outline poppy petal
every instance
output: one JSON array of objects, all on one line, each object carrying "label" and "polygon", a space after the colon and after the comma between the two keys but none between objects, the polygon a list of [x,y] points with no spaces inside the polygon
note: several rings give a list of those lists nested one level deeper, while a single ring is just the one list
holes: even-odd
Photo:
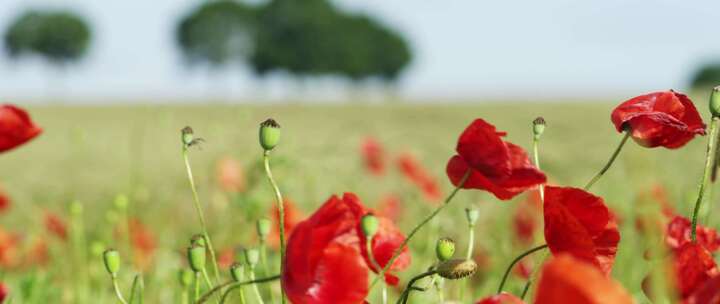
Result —
[{"label": "poppy petal", "polygon": [[26,111],[13,105],[0,105],[0,153],[10,150],[27,142],[39,135],[43,130],[36,125],[35,125]]}]

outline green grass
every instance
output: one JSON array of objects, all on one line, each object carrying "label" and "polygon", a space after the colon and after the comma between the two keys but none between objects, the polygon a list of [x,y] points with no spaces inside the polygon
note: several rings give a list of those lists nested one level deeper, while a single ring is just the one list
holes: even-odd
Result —
[{"label": "green grass", "polygon": [[[371,208],[385,193],[394,192],[402,195],[406,211],[399,226],[406,232],[432,209],[421,200],[415,188],[403,181],[392,163],[390,175],[380,179],[365,173],[359,156],[359,144],[366,135],[377,137],[393,155],[410,150],[438,178],[446,194],[452,189],[444,174],[445,161],[453,154],[457,136],[472,119],[482,117],[508,133],[508,140],[530,149],[532,120],[541,114],[549,122],[541,143],[540,159],[551,184],[581,186],[600,169],[621,138],[608,119],[614,104],[546,103],[511,103],[483,105],[337,105],[227,106],[29,107],[34,119],[46,132],[30,144],[0,156],[0,184],[14,199],[12,212],[0,217],[1,229],[20,232],[26,239],[45,235],[41,210],[46,209],[65,215],[69,203],[75,199],[83,204],[87,239],[122,249],[124,245],[111,238],[114,227],[107,222],[115,195],[126,194],[131,198],[130,213],[147,224],[159,238],[154,266],[145,275],[146,303],[172,303],[177,285],[176,270],[185,263],[182,253],[191,235],[200,232],[181,157],[180,128],[190,124],[198,135],[206,140],[201,149],[193,149],[190,156],[215,247],[255,246],[254,221],[273,205],[273,197],[258,165],[262,152],[257,141],[258,123],[272,116],[282,125],[283,135],[273,159],[274,172],[284,195],[294,200],[307,216],[334,193],[355,192]],[[659,183],[667,188],[679,212],[689,216],[702,170],[706,138],[701,136],[679,150],[647,149],[630,142],[612,169],[593,188],[620,217],[622,237],[613,274],[641,303],[646,300],[639,286],[648,269],[640,237],[633,227],[638,195]],[[467,238],[462,209],[473,204],[482,211],[476,232],[476,244],[490,254],[491,267],[472,281],[473,299],[493,293],[508,262],[524,249],[513,244],[509,219],[518,200],[502,202],[481,191],[461,191],[438,223],[440,234],[458,240],[460,254]],[[45,268],[2,271],[2,277],[14,290],[34,279],[42,289],[54,290],[42,296],[74,304],[72,285],[85,267],[72,262],[70,247],[54,239],[51,243],[52,262]],[[215,162],[226,155],[240,160],[250,176],[250,191],[240,197],[231,197],[221,192],[215,182]],[[405,280],[427,268],[432,260],[432,229],[425,229],[413,242],[413,267],[401,274]],[[113,304],[109,278],[102,271],[101,259],[89,257],[93,300]],[[128,298],[133,272],[126,255],[120,283]],[[512,276],[506,290],[518,293],[525,282]],[[414,302],[432,302],[436,294],[413,295]],[[715,227],[720,223],[711,216],[708,225]],[[459,284],[447,283],[449,291]],[[540,230],[536,244],[543,242]],[[398,293],[390,293],[393,302]],[[25,303],[16,298],[13,303]]]}]

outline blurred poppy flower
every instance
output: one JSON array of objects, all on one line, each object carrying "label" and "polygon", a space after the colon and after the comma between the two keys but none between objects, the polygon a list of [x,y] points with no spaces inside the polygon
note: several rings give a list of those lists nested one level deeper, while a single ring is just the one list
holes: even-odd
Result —
[{"label": "blurred poppy flower", "polygon": [[601,198],[593,195],[581,189],[576,188],[547,186],[545,190],[544,216],[545,222],[544,232],[547,245],[553,254],[568,253],[579,259],[586,261],[596,266],[606,275],[610,274],[614,261],[620,236],[614,217]]},{"label": "blurred poppy flower", "polygon": [[432,202],[439,202],[442,197],[439,185],[435,179],[420,163],[412,154],[407,152],[400,155],[397,159],[397,165],[400,171],[406,178],[409,181],[420,189],[426,199]]},{"label": "blurred poppy flower", "polygon": [[6,104],[4,105],[0,105],[0,153],[10,150],[27,142],[37,136],[42,132],[42,129],[35,125],[26,111],[13,105]]},{"label": "blurred poppy flower", "polygon": [[133,218],[129,220],[129,226],[130,238],[136,263],[141,269],[147,269],[152,263],[153,256],[157,246],[156,238],[153,232],[137,218]]},{"label": "blurred poppy flower", "polygon": [[49,262],[50,258],[48,245],[45,239],[40,238],[35,241],[31,247],[28,255],[26,255],[26,259],[25,264],[30,265],[44,266]]},{"label": "blurred poppy flower", "polygon": [[488,297],[487,297],[476,302],[475,304],[524,304],[524,302],[519,298],[513,295],[508,293],[502,292],[502,293]]},{"label": "blurred poppy flower", "polygon": [[715,276],[705,282],[690,295],[682,304],[715,304],[720,303],[720,276]]},{"label": "blurred poppy flower", "polygon": [[67,226],[66,222],[56,214],[48,212],[45,212],[44,222],[46,230],[57,237],[63,240],[67,240],[68,235]]},{"label": "blurred poppy flower", "polygon": [[532,263],[533,262],[529,259],[525,258],[525,259],[520,260],[513,269],[513,274],[514,274],[521,278],[525,279],[529,279],[532,273],[533,268]]},{"label": "blurred poppy flower", "polygon": [[[688,219],[681,216],[675,216],[667,226],[667,234],[665,238],[666,243],[672,250],[678,250],[686,244],[691,243],[691,221]],[[711,253],[716,252],[720,247],[720,239],[716,230],[698,225],[697,225],[696,230],[697,242]]]},{"label": "blurred poppy flower", "polygon": [[0,266],[7,267],[15,266],[18,258],[18,254],[19,236],[6,231],[0,228]]},{"label": "blurred poppy flower", "polygon": [[7,297],[9,293],[9,290],[5,283],[0,282],[0,303],[3,303],[4,301]]},{"label": "blurred poppy flower", "polygon": [[400,197],[394,194],[388,194],[383,196],[380,201],[377,205],[377,211],[380,216],[387,218],[394,222],[398,221],[403,211],[402,203]]},{"label": "blurred poppy flower", "polygon": [[235,252],[234,248],[230,247],[224,249],[219,251],[218,258],[218,264],[220,268],[225,269],[229,269],[231,265],[235,262]]},{"label": "blurred poppy flower", "polygon": [[9,196],[0,188],[0,214],[3,213],[7,212],[11,205],[11,201]]},{"label": "blurred poppy flower", "polygon": [[495,195],[498,199],[507,200],[512,198],[522,192],[533,188],[546,182],[546,176],[530,162],[525,151],[520,147],[502,139],[507,133],[497,131],[494,126],[481,119],[475,119],[464,131],[459,138],[456,148],[458,154],[453,156],[448,162],[446,170],[449,178],[453,185],[458,186],[464,175],[470,170],[470,175],[462,188],[469,189],[480,189],[488,191]]},{"label": "blurred poppy flower", "polygon": [[634,303],[633,299],[621,285],[606,276],[594,266],[567,254],[560,254],[549,261],[543,268],[537,286],[535,304],[553,304],[562,303],[585,304],[617,304]]},{"label": "blurred poppy flower", "polygon": [[[286,238],[290,235],[297,224],[303,217],[293,201],[287,198],[283,198],[285,218],[284,225]],[[270,219],[271,217],[273,227],[268,238],[268,244],[273,248],[278,248],[280,243],[279,224],[280,215],[277,206],[277,204],[273,203],[270,212]]]},{"label": "blurred poppy flower", "polygon": [[386,158],[384,150],[381,144],[375,138],[371,137],[366,137],[363,141],[361,148],[361,152],[366,169],[372,174],[378,176],[382,176],[385,172],[385,164]]},{"label": "blurred poppy flower", "polygon": [[682,298],[686,298],[703,285],[708,280],[713,277],[718,275],[718,268],[711,254],[701,245],[692,243],[687,243],[674,253],[674,266],[677,288]]},{"label": "blurred poppy flower", "polygon": [[697,135],[705,135],[705,125],[691,100],[686,95],[672,91],[656,92],[636,97],[624,102],[613,110],[611,119],[618,132],[623,132],[626,127],[631,132],[631,136],[639,145],[650,148],[661,146],[672,149],[681,147]]},{"label": "blurred poppy flower", "polygon": [[540,199],[538,191],[532,191],[528,193],[527,199],[520,203],[514,212],[512,219],[514,233],[516,240],[525,245],[532,243],[537,229],[540,223],[540,216],[542,213],[542,203]]},{"label": "blurred poppy flower", "polygon": [[230,157],[224,157],[218,161],[216,169],[216,178],[221,189],[226,192],[235,193],[242,193],[246,188],[246,181],[241,164],[236,160]]}]

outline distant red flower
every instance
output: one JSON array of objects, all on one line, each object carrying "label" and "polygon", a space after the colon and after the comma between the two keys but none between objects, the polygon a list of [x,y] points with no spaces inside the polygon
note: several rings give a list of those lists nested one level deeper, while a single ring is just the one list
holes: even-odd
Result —
[{"label": "distant red flower", "polygon": [[20,239],[18,235],[8,232],[0,228],[0,266],[5,268],[17,265],[19,255],[18,253],[19,239]]},{"label": "distant red flower", "polygon": [[494,126],[481,119],[475,119],[464,131],[459,138],[456,149],[458,154],[453,156],[448,162],[446,170],[449,178],[453,185],[458,186],[463,176],[470,170],[471,174],[462,188],[469,189],[482,189],[492,193],[501,200],[508,200],[522,192],[533,188],[546,182],[546,176],[530,162],[525,151],[520,147],[502,139],[507,133],[497,131]]},{"label": "distant red flower", "polygon": [[6,284],[1,282],[0,283],[0,303],[3,303],[4,301],[7,297],[9,293],[9,290]]},{"label": "distant red flower", "polygon": [[225,269],[229,269],[232,264],[236,261],[235,258],[235,252],[234,248],[230,247],[224,249],[219,251],[218,258],[218,264],[220,268]]},{"label": "distant red flower", "polygon": [[536,292],[535,304],[553,304],[562,303],[585,304],[627,304],[634,303],[633,299],[621,285],[606,276],[594,266],[567,254],[560,254],[547,263],[542,270]]},{"label": "distant red flower", "polygon": [[0,153],[10,150],[27,142],[37,136],[42,132],[42,129],[35,125],[25,110],[10,104],[6,104],[4,105],[0,105]]},{"label": "distant red flower", "polygon": [[130,240],[134,250],[133,251],[136,263],[138,264],[141,269],[147,269],[152,263],[154,253],[157,247],[157,242],[156,237],[150,229],[138,219],[132,217],[129,221]]},{"label": "distant red flower", "polygon": [[3,213],[7,212],[11,205],[11,201],[9,196],[0,188],[0,214]]},{"label": "distant red flower", "polygon": [[[691,221],[688,219],[681,216],[675,216],[670,222],[667,227],[667,234],[665,238],[666,243],[672,250],[678,250],[686,244],[691,242]],[[716,252],[720,247],[720,238],[716,230],[698,225],[696,228],[696,234],[698,243],[711,253]]]},{"label": "distant red flower", "polygon": [[532,273],[533,268],[531,260],[527,259],[521,259],[516,265],[513,269],[513,274],[514,274],[524,279],[529,279]]},{"label": "distant red flower", "polygon": [[218,183],[221,189],[226,192],[237,193],[243,192],[246,187],[246,182],[242,167],[238,161],[230,157],[226,157],[219,160],[217,164],[216,173]]},{"label": "distant red flower", "polygon": [[386,157],[385,152],[382,146],[377,139],[372,137],[368,137],[364,139],[361,148],[361,152],[365,166],[370,173],[374,175],[380,176],[385,173],[385,167]]},{"label": "distant red flower", "polygon": [[388,194],[381,198],[381,199],[377,206],[377,210],[378,214],[395,222],[400,219],[400,215],[402,214],[403,210],[402,202],[399,196],[392,194]]},{"label": "distant red flower", "polygon": [[57,215],[49,212],[45,212],[45,217],[44,219],[46,230],[57,237],[63,240],[67,240],[68,234],[67,225],[65,221]]},{"label": "distant red flower", "polygon": [[[282,285],[292,303],[363,303],[368,291],[368,263],[364,250],[363,236],[360,230],[360,217],[368,212],[353,193],[346,193],[342,199],[334,195],[320,207],[311,217],[297,225],[289,239],[285,264],[287,268],[282,278]],[[379,230],[372,242],[373,253],[381,266],[388,262],[390,254],[397,248],[404,238],[388,219],[381,218]],[[401,255],[390,268],[396,270],[406,267],[409,263],[409,254],[406,252]]]},{"label": "distant red flower", "polygon": [[418,187],[422,192],[426,199],[432,202],[438,202],[443,197],[439,185],[435,179],[420,163],[415,156],[410,153],[402,153],[397,159],[397,164],[400,171],[406,179]]},{"label": "distant red flower", "polygon": [[[293,201],[287,198],[284,198],[284,209],[285,217],[284,226],[286,238],[290,235],[295,227],[301,220],[303,216],[302,214]],[[270,212],[270,217],[272,221],[272,228],[268,240],[269,245],[274,248],[278,248],[280,243],[279,224],[280,215],[276,203],[273,202]]]},{"label": "distant red flower", "polygon": [[673,205],[666,190],[663,186],[658,184],[654,186],[651,192],[651,196],[656,202],[660,204],[663,215],[670,217],[674,216],[676,213],[673,207]]},{"label": "distant red flower", "polygon": [[545,222],[545,238],[549,248],[553,254],[568,253],[579,259],[586,261],[596,266],[607,276],[611,272],[620,236],[614,217],[601,198],[593,195],[581,189],[566,187],[546,186],[545,191],[544,218]]},{"label": "distant red flower", "polygon": [[542,202],[541,202],[537,191],[530,191],[527,198],[515,210],[512,219],[514,235],[519,242],[526,245],[532,243],[536,231],[540,223],[540,216],[542,213]]},{"label": "distant red flower", "polygon": [[519,298],[513,295],[508,293],[502,292],[502,293],[488,297],[487,297],[476,302],[475,304],[524,304],[524,302]]},{"label": "distant red flower", "polygon": [[692,102],[686,95],[672,91],[650,93],[633,98],[624,102],[613,110],[611,119],[618,132],[622,132],[628,127],[632,137],[639,145],[651,148],[661,146],[672,149],[680,148],[697,135],[705,135],[705,125]]}]

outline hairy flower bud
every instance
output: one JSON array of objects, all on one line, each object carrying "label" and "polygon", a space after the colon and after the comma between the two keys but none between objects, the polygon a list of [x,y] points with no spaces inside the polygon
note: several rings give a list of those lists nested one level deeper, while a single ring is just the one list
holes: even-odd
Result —
[{"label": "hairy flower bud", "polygon": [[103,259],[106,269],[111,276],[116,276],[120,268],[120,256],[118,251],[113,249],[107,249],[103,254]]},{"label": "hairy flower bud", "polygon": [[201,272],[205,269],[206,261],[206,251],[205,247],[198,245],[193,245],[188,248],[187,252],[190,268],[195,272]]},{"label": "hairy flower bud", "polygon": [[477,268],[477,264],[471,260],[459,259],[453,259],[442,262],[438,265],[437,270],[438,275],[444,278],[453,280],[457,279],[461,279],[472,275],[476,272]]},{"label": "hairy flower bud", "polygon": [[436,244],[436,254],[438,259],[442,262],[450,259],[453,257],[455,250],[455,242],[449,238],[445,237],[439,239]]},{"label": "hairy flower bud", "polygon": [[270,220],[266,218],[262,218],[258,220],[256,224],[257,232],[259,238],[264,241],[270,233],[272,224]]},{"label": "hairy flower bud", "polygon": [[280,138],[280,125],[276,121],[270,118],[260,124],[259,135],[259,140],[260,144],[264,150],[268,151],[273,149],[278,143]]},{"label": "hairy flower bud", "polygon": [[367,238],[371,238],[376,234],[378,230],[379,224],[378,218],[371,213],[368,213],[361,218],[361,229],[363,233]]}]

